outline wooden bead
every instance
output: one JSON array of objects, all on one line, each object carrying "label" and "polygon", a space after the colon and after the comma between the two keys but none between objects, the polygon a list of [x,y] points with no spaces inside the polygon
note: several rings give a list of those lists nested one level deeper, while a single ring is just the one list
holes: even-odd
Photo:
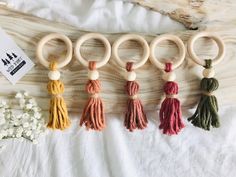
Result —
[{"label": "wooden bead", "polygon": [[52,80],[59,80],[60,78],[60,72],[56,70],[57,71],[50,71],[48,74],[49,79]]},{"label": "wooden bead", "polygon": [[126,72],[126,76],[125,76],[127,81],[134,81],[136,78],[136,73],[133,71],[129,72]]},{"label": "wooden bead", "polygon": [[168,81],[174,81],[176,78],[176,76],[174,72],[165,72],[162,77],[163,80]]},{"label": "wooden bead", "polygon": [[204,69],[202,74],[204,74],[202,75],[206,78],[210,78],[214,77],[215,73],[214,69],[210,68],[208,69]]},{"label": "wooden bead", "polygon": [[91,70],[93,71],[89,70],[88,74],[88,78],[91,80],[97,80],[99,77],[99,72],[96,70]]}]

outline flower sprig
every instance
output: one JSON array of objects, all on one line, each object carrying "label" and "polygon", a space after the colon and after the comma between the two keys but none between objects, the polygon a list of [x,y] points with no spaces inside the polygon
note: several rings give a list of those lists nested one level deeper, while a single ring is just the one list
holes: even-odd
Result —
[{"label": "flower sprig", "polygon": [[38,143],[37,139],[46,129],[44,116],[43,116],[41,108],[37,105],[37,103],[34,98],[30,97],[27,92],[18,92],[15,97],[18,101],[21,109],[21,111],[16,114],[10,106],[6,101],[1,101],[0,104],[0,139],[15,138],[20,138],[22,137],[27,139],[31,141],[35,144],[36,144]]}]

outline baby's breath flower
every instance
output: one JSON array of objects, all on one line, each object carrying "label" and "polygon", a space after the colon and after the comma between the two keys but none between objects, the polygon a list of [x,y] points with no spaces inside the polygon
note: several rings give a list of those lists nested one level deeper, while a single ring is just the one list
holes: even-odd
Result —
[{"label": "baby's breath flower", "polygon": [[1,124],[0,133],[0,139],[7,138],[17,138],[22,141],[21,137],[25,138],[31,141],[35,144],[39,143],[38,142],[37,139],[41,133],[42,134],[45,130],[45,123],[44,118],[41,112],[41,108],[37,105],[37,103],[34,98],[30,97],[27,92],[22,93],[20,92],[15,95],[16,96],[14,97],[18,99],[21,110],[22,108],[22,113],[17,113],[17,115],[14,114],[13,111],[7,103],[6,101],[1,101],[0,104],[0,126]]},{"label": "baby's breath flower", "polygon": [[23,96],[21,92],[18,92],[15,96],[15,98],[22,98]]},{"label": "baby's breath flower", "polygon": [[30,109],[34,106],[30,103],[28,104],[26,104],[26,109]]}]

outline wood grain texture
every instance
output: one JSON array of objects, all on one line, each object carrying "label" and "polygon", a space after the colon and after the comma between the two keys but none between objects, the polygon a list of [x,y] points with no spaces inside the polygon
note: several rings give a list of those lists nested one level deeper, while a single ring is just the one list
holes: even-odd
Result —
[{"label": "wood grain texture", "polygon": [[[52,32],[57,32],[66,34],[74,43],[78,37],[87,32],[79,31],[74,27],[60,23],[52,22],[1,7],[0,10],[0,25],[15,41],[37,65],[22,79],[14,86],[9,83],[1,74],[0,77],[0,94],[1,98],[13,96],[16,91],[22,90],[26,90],[32,95],[38,98],[40,104],[45,110],[48,108],[49,96],[46,91],[47,77],[48,70],[39,64],[35,56],[36,43],[45,35]],[[219,80],[220,86],[216,93],[218,97],[220,105],[232,104],[236,102],[236,62],[235,58],[236,46],[236,38],[234,35],[236,31],[235,23],[228,23],[227,27],[213,24],[208,26],[207,30],[213,31],[222,36],[226,44],[227,49],[225,58],[221,64],[215,67],[216,72],[216,76]],[[125,72],[114,63],[114,59],[112,57],[106,66],[99,69],[102,86],[101,96],[105,103],[107,113],[120,113],[124,111],[127,97],[124,91],[125,80],[123,76]],[[74,57],[68,67],[61,70],[62,74],[62,79],[65,85],[65,91],[64,95],[70,112],[76,112],[81,111],[87,99],[87,94],[84,88],[87,81],[87,69],[80,65]],[[179,97],[184,108],[191,108],[196,105],[200,95],[199,82],[202,76],[201,72],[203,68],[192,63],[190,59],[186,55],[186,60],[182,66],[176,70],[177,80],[180,86]],[[146,110],[151,110],[155,109],[163,97],[161,71],[156,68],[148,61],[145,66],[137,70],[137,79],[141,87],[139,95],[143,102]],[[82,54],[89,59],[98,59],[103,56],[104,49],[101,42],[90,40],[82,46]],[[133,41],[126,42],[121,46],[119,51],[121,56],[127,59],[137,60],[141,54],[139,45]],[[212,40],[199,40],[196,48],[197,54],[203,58],[210,58],[216,54],[216,46],[212,44]],[[170,42],[166,42],[157,47],[157,57],[169,58],[175,56],[177,51],[174,45]],[[64,52],[63,43],[53,41],[48,43],[47,48],[45,48],[45,55],[50,52]],[[185,43],[192,34],[197,31],[186,30],[173,33],[179,36]],[[105,34],[111,43],[122,34]],[[155,36],[144,35],[145,38],[149,43]]]}]

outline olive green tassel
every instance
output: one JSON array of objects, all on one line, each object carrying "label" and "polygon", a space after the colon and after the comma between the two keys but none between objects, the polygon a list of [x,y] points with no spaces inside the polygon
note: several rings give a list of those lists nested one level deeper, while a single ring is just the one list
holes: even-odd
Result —
[{"label": "olive green tassel", "polygon": [[[217,98],[213,95],[212,94],[219,86],[217,79],[213,78],[203,78],[201,81],[200,87],[202,91],[202,93],[201,98],[197,107],[197,109],[193,116],[192,116],[189,118],[188,119],[194,126],[202,128],[206,130],[210,130],[210,126],[215,127],[217,127],[216,128],[220,126],[218,111],[218,107]],[[211,68],[211,60],[206,60],[206,64],[205,68],[207,69]]]}]

